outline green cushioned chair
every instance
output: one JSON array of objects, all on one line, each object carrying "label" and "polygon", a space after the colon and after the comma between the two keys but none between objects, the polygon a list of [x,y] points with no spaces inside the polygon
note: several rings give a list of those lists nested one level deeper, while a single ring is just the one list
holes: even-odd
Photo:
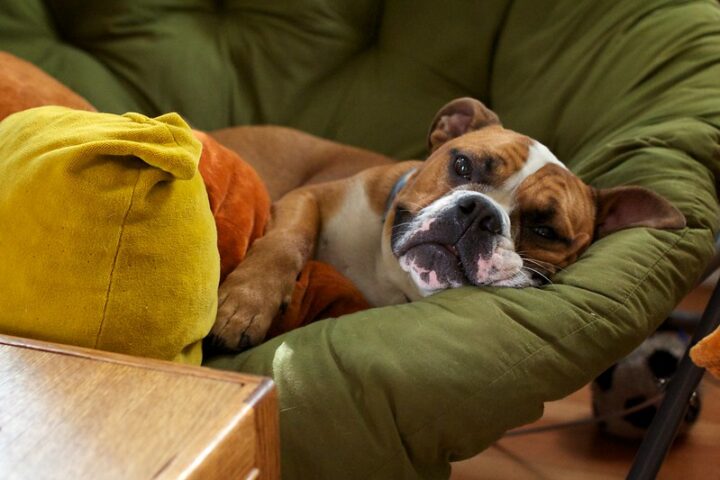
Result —
[{"label": "green cushioned chair", "polygon": [[522,290],[465,288],[449,291],[415,303],[367,311],[341,319],[320,322],[275,339],[239,356],[205,359],[207,365],[273,376],[279,391],[284,478],[442,478],[448,476],[451,461],[471,456],[491,444],[507,429],[538,419],[545,403],[575,391],[644,339],[692,286],[712,253],[718,214],[715,181],[720,162],[720,9],[714,0],[483,0],[455,2],[380,0],[3,0],[0,4],[0,48],[30,60],[108,112],[138,111],[151,116],[176,110],[198,128],[213,129],[238,124],[276,123],[403,158],[423,157],[427,125],[438,107],[453,97],[471,95],[488,103],[509,127],[539,139],[582,178],[600,188],[629,183],[646,186],[666,196],[687,215],[688,227],[682,231],[626,230],[599,241],[577,263],[556,276],[553,285]]}]

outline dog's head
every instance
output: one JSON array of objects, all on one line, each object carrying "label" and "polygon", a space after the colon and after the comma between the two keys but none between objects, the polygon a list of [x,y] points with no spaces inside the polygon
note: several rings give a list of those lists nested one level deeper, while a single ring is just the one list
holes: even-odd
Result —
[{"label": "dog's head", "polygon": [[[528,137],[504,128],[496,115],[479,101],[469,98],[462,98],[450,102],[439,111],[432,124],[429,135],[430,156],[422,166],[411,173],[391,204],[384,226],[383,247],[386,260],[398,263],[420,295],[425,296],[444,289],[465,285],[522,287],[540,284],[560,269],[575,261],[593,240],[627,227],[682,228],[685,224],[685,217],[664,198],[642,187],[621,187],[609,189],[596,189],[587,185],[574,175],[543,145]],[[405,292],[412,298],[414,292]]]}]

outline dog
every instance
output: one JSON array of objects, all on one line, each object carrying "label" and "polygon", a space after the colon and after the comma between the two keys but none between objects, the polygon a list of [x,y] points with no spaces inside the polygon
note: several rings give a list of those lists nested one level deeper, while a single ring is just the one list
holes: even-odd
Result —
[{"label": "dog", "polygon": [[424,161],[396,162],[382,155],[342,145],[286,129],[270,127],[243,127],[214,133],[217,140],[236,151],[260,172],[274,200],[271,222],[265,235],[252,245],[245,260],[220,285],[218,315],[210,334],[228,350],[243,350],[261,342],[276,315],[289,300],[298,274],[311,257],[329,263],[353,281],[372,305],[383,306],[416,300],[447,289],[466,285],[521,288],[540,285],[559,270],[576,261],[594,240],[624,228],[641,226],[674,230],[685,226],[685,216],[662,197],[642,187],[592,188],[572,173],[542,143],[503,127],[497,115],[475,98],[459,98],[442,107],[433,120],[428,137],[430,156]]}]

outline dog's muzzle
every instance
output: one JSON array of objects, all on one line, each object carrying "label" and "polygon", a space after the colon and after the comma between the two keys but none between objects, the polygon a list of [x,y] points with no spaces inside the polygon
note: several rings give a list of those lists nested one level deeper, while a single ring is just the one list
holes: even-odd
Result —
[{"label": "dog's muzzle", "polygon": [[411,277],[423,295],[428,295],[439,290],[467,285],[522,286],[529,284],[529,277],[522,272],[522,259],[515,253],[513,243],[510,237],[510,220],[507,212],[492,198],[480,192],[460,189],[450,192],[413,215],[401,206],[397,207],[391,240],[391,247],[401,266]]}]

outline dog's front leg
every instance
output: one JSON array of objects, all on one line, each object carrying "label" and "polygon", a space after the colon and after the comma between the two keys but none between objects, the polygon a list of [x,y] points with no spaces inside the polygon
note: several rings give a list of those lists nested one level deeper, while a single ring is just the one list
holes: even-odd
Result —
[{"label": "dog's front leg", "polygon": [[217,318],[211,332],[215,342],[229,350],[242,350],[258,344],[263,340],[274,318],[290,300],[297,277],[308,260],[312,257],[319,225],[319,208],[312,188],[291,191],[272,206],[272,218],[265,235],[254,242],[246,257],[234,271],[230,273],[220,287]]}]

